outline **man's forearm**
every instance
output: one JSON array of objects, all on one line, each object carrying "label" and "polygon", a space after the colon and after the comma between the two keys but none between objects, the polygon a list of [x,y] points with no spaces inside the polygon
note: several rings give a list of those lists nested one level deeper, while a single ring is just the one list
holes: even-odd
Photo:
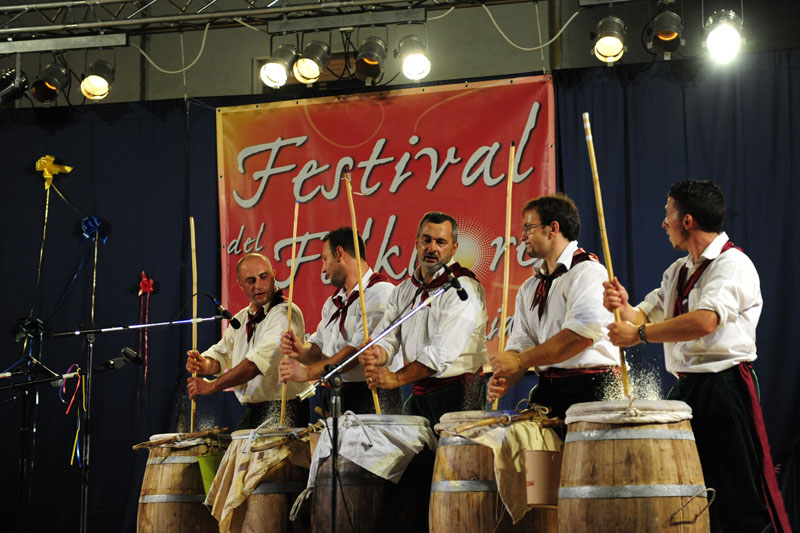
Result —
[{"label": "man's forearm", "polygon": [[261,373],[256,364],[249,360],[245,359],[233,368],[216,379],[212,383],[213,392],[217,392],[232,387],[246,383]]},{"label": "man's forearm", "polygon": [[416,361],[405,366],[396,373],[399,386],[401,386],[421,380],[434,375],[436,371]]}]

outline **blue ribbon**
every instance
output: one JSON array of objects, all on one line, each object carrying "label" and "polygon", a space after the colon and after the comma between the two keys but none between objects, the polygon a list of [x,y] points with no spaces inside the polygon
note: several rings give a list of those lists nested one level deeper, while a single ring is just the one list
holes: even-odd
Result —
[{"label": "blue ribbon", "polygon": [[96,216],[82,218],[81,225],[81,241],[84,242],[96,237],[98,238],[101,243],[105,244],[108,240],[109,226],[104,220]]}]

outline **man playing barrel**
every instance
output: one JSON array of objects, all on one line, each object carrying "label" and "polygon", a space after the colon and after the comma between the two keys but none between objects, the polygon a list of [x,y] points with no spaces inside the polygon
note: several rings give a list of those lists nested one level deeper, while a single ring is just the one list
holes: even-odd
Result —
[{"label": "man playing barrel", "polygon": [[[443,413],[482,408],[484,384],[479,372],[486,359],[486,329],[487,319],[484,290],[472,272],[451,261],[458,247],[458,227],[454,218],[442,212],[429,212],[423,216],[418,228],[415,244],[419,266],[410,277],[394,288],[387,304],[385,315],[373,335],[377,335],[449,281],[443,265],[447,265],[464,291],[460,295],[453,289],[448,290],[359,357],[370,389],[394,389],[413,382],[413,392],[403,406],[403,414],[424,416],[434,426]],[[404,366],[395,373],[386,366],[402,353]]]},{"label": "man playing barrel", "polygon": [[[338,364],[355,353],[364,341],[362,311],[359,301],[358,270],[351,227],[344,227],[329,232],[323,239],[322,262],[322,271],[330,280],[336,291],[323,305],[321,319],[315,332],[305,344],[292,331],[284,332],[281,338],[281,350],[287,356],[280,364],[280,381],[303,382],[320,378],[328,364]],[[363,240],[358,236],[368,333],[375,327],[382,318],[388,298],[394,287],[385,277],[371,269],[365,259],[365,246]],[[375,413],[372,394],[366,385],[363,368],[356,360],[342,374],[342,411],[350,410],[358,414]],[[400,412],[401,396],[399,390],[382,390],[378,392],[382,414],[396,414]],[[329,392],[326,388],[323,393],[323,400],[329,411]]]},{"label": "man playing barrel", "polygon": [[[663,343],[667,370],[680,376],[667,398],[686,402],[693,410],[692,425],[706,484],[717,490],[716,502],[710,507],[712,531],[765,531],[772,515],[775,528],[786,515],[776,483],[758,399],[758,385],[751,364],[756,358],[755,332],[762,307],[759,276],[751,260],[731,243],[722,229],[725,213],[725,202],[721,188],[708,181],[681,181],[670,188],[662,224],[673,247],[689,254],[674,262],[664,273],[660,287],[650,292],[636,308],[629,305],[627,292],[618,280],[604,282],[604,304],[608,310],[619,309],[622,321],[609,325],[610,341],[619,346],[630,346],[641,343]],[[781,525],[788,532],[788,520]],[[762,492],[762,487],[775,489]]]},{"label": "man playing barrel", "polygon": [[608,277],[607,271],[595,256],[578,247],[577,240],[580,233],[580,217],[574,202],[564,195],[540,197],[529,201],[523,206],[523,227],[522,238],[528,255],[542,260],[535,267],[535,274],[525,281],[517,294],[512,329],[504,353],[489,355],[494,374],[489,383],[488,400],[501,396],[521,379],[530,366],[539,374],[539,382],[530,394],[530,402],[549,407],[551,416],[563,418],[567,408],[574,403],[595,401],[614,396],[617,389],[618,352],[607,339],[605,328],[614,318],[604,307],[599,288]]},{"label": "man playing barrel", "polygon": [[[280,336],[287,328],[288,303],[283,300],[282,290],[275,290],[274,274],[269,260],[260,254],[251,253],[242,257],[238,262],[236,268],[238,284],[250,301],[249,305],[233,316],[244,328],[228,327],[219,342],[201,354],[190,349],[185,369],[201,376],[215,375],[219,377],[213,380],[192,377],[188,378],[188,390],[191,398],[216,392],[233,387],[238,400],[247,408],[235,429],[255,428],[268,419],[270,425],[276,426],[280,423],[281,397],[278,366],[283,356],[280,350]],[[295,427],[307,425],[309,417],[307,402],[300,402],[295,397],[302,387],[298,384],[288,383],[285,425]],[[300,309],[293,304],[292,317],[292,330],[299,335],[304,335],[304,321]]]}]

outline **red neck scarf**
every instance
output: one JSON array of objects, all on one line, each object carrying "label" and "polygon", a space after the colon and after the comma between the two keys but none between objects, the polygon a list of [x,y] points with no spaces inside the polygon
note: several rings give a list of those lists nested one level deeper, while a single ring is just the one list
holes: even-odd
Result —
[{"label": "red neck scarf", "polygon": [[[344,326],[348,308],[358,299],[360,294],[358,290],[352,291],[345,301],[344,296],[336,296],[340,290],[337,290],[332,299],[332,301],[336,308],[336,310],[328,321],[328,325],[338,318],[339,320],[339,330],[343,335],[345,331]],[[387,279],[380,273],[374,272],[363,289],[365,291],[377,283],[387,281]]]},{"label": "red neck scarf", "polygon": [[[444,272],[426,284],[416,278],[416,273],[411,276],[412,283],[419,289],[421,289],[422,300],[428,299],[429,291],[434,291],[449,281],[449,276]],[[456,278],[464,276],[477,280],[476,275],[470,270],[461,266],[457,261],[448,267],[450,268]]]},{"label": "red neck scarf", "polygon": [[[687,280],[688,268],[686,264],[682,266],[679,272],[678,281],[676,287],[676,296],[673,311],[673,318],[688,311],[688,296],[704,272],[711,263],[713,259],[703,261]],[[723,246],[720,255],[735,246],[731,241],[727,241]]]},{"label": "red neck scarf", "polygon": [[[550,287],[551,287],[553,280],[564,274],[568,271],[567,267],[563,264],[558,264],[553,273],[548,275],[544,274],[540,271],[535,274],[540,281],[537,287],[530,309],[533,310],[538,304],[538,317],[541,320],[544,313]],[[578,248],[573,255],[572,262],[572,266],[587,260],[591,261],[600,262],[594,254],[587,252],[582,248]]]},{"label": "red neck scarf", "polygon": [[275,292],[265,311],[264,307],[260,308],[258,312],[254,314],[248,313],[246,325],[247,341],[249,343],[255,331],[257,324],[264,320],[267,312],[277,305],[284,302],[282,290],[278,289]]}]

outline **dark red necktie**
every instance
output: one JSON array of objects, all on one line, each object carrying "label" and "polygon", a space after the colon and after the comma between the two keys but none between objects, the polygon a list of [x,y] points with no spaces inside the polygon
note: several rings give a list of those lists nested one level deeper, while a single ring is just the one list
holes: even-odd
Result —
[{"label": "dark red necktie", "polygon": [[248,318],[246,324],[247,341],[250,342],[254,332],[257,324],[264,320],[266,315],[263,307],[255,314],[250,314],[248,311]]},{"label": "dark red necktie", "polygon": [[[687,280],[688,268],[686,264],[682,266],[679,272],[678,281],[676,287],[676,296],[673,311],[673,318],[688,311],[688,296],[704,272],[713,260],[705,260],[694,272]],[[722,248],[720,254],[736,246],[731,241],[727,241]]]},{"label": "dark red necktie", "polygon": [[[559,264],[551,275],[547,275],[537,271],[536,277],[540,280],[530,308],[532,311],[537,305],[539,306],[538,315],[540,321],[544,313],[549,291],[554,279],[564,274],[568,271],[565,265]],[[572,266],[588,260],[598,262],[600,261],[593,253],[586,252],[583,248],[579,248],[573,253]]]},{"label": "dark red necktie", "polygon": [[[336,308],[336,310],[331,317],[326,325],[331,323],[338,318],[339,320],[339,330],[343,335],[345,332],[345,322],[348,308],[357,300],[359,299],[359,291],[353,291],[346,300],[341,296],[332,297],[332,301]],[[373,273],[364,288],[365,292],[369,288],[378,282],[387,281],[387,280],[381,273]]]}]

